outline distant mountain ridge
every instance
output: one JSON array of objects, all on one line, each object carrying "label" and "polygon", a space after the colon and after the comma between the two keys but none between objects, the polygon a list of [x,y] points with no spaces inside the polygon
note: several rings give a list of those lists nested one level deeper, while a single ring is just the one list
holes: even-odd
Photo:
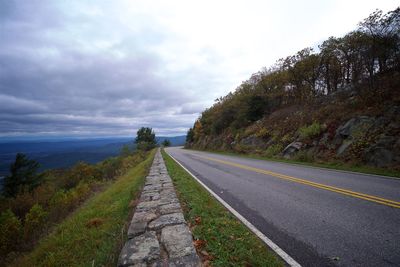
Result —
[{"label": "distant mountain ridge", "polygon": [[[31,158],[37,160],[41,165],[42,170],[54,168],[63,168],[71,166],[80,161],[84,161],[88,163],[96,163],[110,157],[117,156],[120,152],[123,146],[129,145],[134,149],[134,137],[117,137],[113,138],[84,139],[58,140],[24,140],[0,141],[0,177],[8,174],[10,164],[13,162],[17,153],[22,153],[26,154]],[[172,137],[160,136],[155,138],[159,144],[166,139],[170,140],[172,146],[178,146],[184,144],[186,136],[174,136]]]}]

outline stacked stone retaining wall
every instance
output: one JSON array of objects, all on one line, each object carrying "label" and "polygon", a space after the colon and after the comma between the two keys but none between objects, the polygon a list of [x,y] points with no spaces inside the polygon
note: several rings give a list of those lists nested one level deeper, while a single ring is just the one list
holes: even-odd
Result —
[{"label": "stacked stone retaining wall", "polygon": [[118,266],[122,267],[131,266],[201,266],[200,260],[193,245],[192,235],[185,221],[179,201],[176,195],[172,181],[169,176],[159,149],[157,151],[139,201],[129,227],[128,234],[128,238],[120,254]]}]

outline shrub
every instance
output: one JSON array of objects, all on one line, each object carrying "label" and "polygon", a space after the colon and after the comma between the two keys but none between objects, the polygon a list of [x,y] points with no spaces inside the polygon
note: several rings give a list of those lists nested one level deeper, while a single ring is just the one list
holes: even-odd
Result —
[{"label": "shrub", "polygon": [[122,161],[120,157],[111,157],[113,158],[109,158],[98,164],[98,168],[102,171],[101,172],[102,179],[109,180],[114,178],[118,173],[122,163]]},{"label": "shrub", "polygon": [[233,150],[239,153],[248,153],[249,151],[249,150],[248,146],[243,145],[239,143],[237,143],[233,148]]},{"label": "shrub", "polygon": [[64,181],[63,188],[68,189],[74,188],[78,185],[80,181],[89,181],[101,179],[102,175],[102,172],[97,168],[93,165],[88,164],[84,162],[79,162],[79,163],[75,165],[65,173],[65,175],[63,178]]},{"label": "shrub", "polygon": [[0,255],[5,255],[11,251],[15,250],[19,245],[19,240],[21,239],[22,231],[22,227],[20,219],[9,209],[1,213],[0,218]]},{"label": "shrub", "polygon": [[266,149],[265,154],[265,156],[270,157],[274,156],[280,153],[283,149],[283,145],[281,144],[273,144],[275,145],[271,145]]},{"label": "shrub", "polygon": [[270,136],[270,133],[267,128],[263,127],[264,128],[261,128],[255,133],[256,137],[261,138],[266,138]]},{"label": "shrub", "polygon": [[77,205],[79,201],[79,198],[77,193],[75,189],[73,189],[66,192],[66,198],[63,200],[65,201],[64,204],[67,210],[68,211],[72,211]]},{"label": "shrub", "polygon": [[35,204],[27,214],[26,214],[24,226],[24,234],[25,240],[35,240],[41,232],[44,227],[48,214],[42,207],[41,205],[37,204]]},{"label": "shrub", "polygon": [[20,191],[18,195],[13,199],[11,197],[10,202],[10,207],[14,214],[15,214],[21,219],[23,219],[28,212],[35,203],[35,200],[31,192],[30,192],[26,189],[27,190]]},{"label": "shrub", "polygon": [[58,190],[53,196],[50,201],[50,205],[49,208],[50,212],[50,216],[53,221],[57,221],[60,218],[64,216],[67,212],[65,204],[66,202],[66,195],[64,191],[62,190]]},{"label": "shrub", "polygon": [[8,198],[4,197],[6,196],[0,195],[0,213],[4,212],[5,211],[10,208],[10,203],[12,199]]},{"label": "shrub", "polygon": [[90,192],[90,186],[86,183],[79,183],[75,190],[77,193],[78,198],[80,202],[84,200]]},{"label": "shrub", "polygon": [[36,203],[40,204],[43,207],[48,207],[50,203],[49,204],[51,197],[55,194],[56,190],[54,186],[50,184],[46,183],[45,183],[36,188],[33,192],[33,198],[35,202]]},{"label": "shrub", "polygon": [[304,140],[305,139],[310,139],[314,137],[319,136],[322,131],[323,131],[323,127],[317,122],[315,122],[308,126],[306,126],[300,127],[299,132],[300,138]]},{"label": "shrub", "polygon": [[291,142],[292,142],[293,139],[292,138],[290,134],[286,134],[281,138],[281,142],[285,144],[287,144]]},{"label": "shrub", "polygon": [[293,159],[297,161],[306,162],[312,162],[314,161],[314,157],[313,154],[305,150],[300,150],[294,155]]}]

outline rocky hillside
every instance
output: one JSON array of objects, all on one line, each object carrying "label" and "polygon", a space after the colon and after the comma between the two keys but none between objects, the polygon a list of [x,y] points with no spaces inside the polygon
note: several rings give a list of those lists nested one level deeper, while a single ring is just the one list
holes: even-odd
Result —
[{"label": "rocky hillside", "polygon": [[384,14],[379,11],[375,12],[362,22],[356,30],[340,38],[332,37],[320,45],[320,51],[315,52],[311,49],[305,49],[292,56],[280,60],[271,68],[262,70],[243,83],[232,93],[217,100],[213,106],[203,112],[188,133],[186,146],[191,148],[228,151],[258,154],[269,157],[281,157],[303,161],[342,162],[400,169],[400,9]]}]

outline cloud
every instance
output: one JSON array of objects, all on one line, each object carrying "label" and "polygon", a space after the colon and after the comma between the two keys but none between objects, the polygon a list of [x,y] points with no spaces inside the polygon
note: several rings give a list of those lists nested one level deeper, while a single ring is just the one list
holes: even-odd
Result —
[{"label": "cloud", "polygon": [[[345,1],[307,1],[300,3],[289,1],[213,1],[207,0],[199,2],[183,1],[117,1],[84,0],[80,1],[20,0],[0,1],[0,136],[17,135],[130,135],[143,125],[153,127],[158,134],[184,134],[203,109],[211,105],[215,99],[235,89],[240,83],[263,66],[269,66],[276,60],[334,34],[341,34],[355,27],[356,23],[377,7],[375,1],[366,1],[358,8],[339,9]],[[395,1],[389,0],[380,6],[387,9],[396,6]]]}]

